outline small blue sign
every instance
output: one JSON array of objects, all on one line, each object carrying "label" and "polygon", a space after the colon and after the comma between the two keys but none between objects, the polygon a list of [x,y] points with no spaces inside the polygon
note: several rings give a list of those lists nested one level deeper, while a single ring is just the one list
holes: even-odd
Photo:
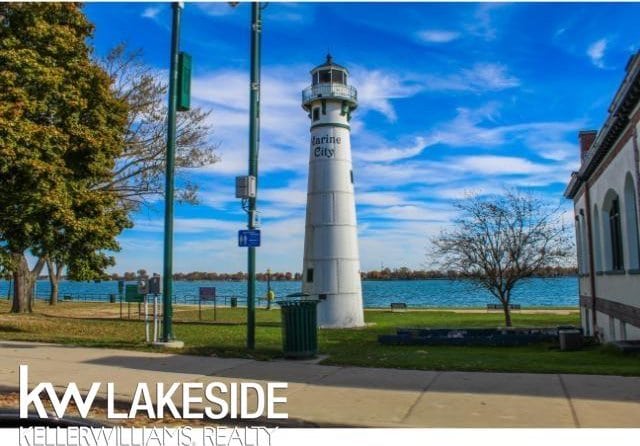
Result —
[{"label": "small blue sign", "polygon": [[260,241],[261,237],[260,230],[256,229],[251,230],[238,230],[238,247],[260,247]]}]

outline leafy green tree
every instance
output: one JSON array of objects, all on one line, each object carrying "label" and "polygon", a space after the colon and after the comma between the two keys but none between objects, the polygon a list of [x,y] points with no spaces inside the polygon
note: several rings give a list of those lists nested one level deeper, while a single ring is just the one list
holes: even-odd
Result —
[{"label": "leafy green tree", "polygon": [[[130,224],[125,209],[119,204],[117,192],[102,186],[111,182],[116,159],[122,154],[127,121],[127,103],[113,95],[110,76],[91,59],[91,49],[87,43],[93,32],[93,26],[86,18],[77,4],[37,3],[0,3],[0,191],[0,250],[4,265],[13,272],[14,284],[13,312],[31,312],[33,284],[47,260],[63,259],[68,262],[71,276],[90,278],[114,260],[100,251],[119,249],[114,237]],[[28,252],[39,258],[31,271],[26,257]]]}]

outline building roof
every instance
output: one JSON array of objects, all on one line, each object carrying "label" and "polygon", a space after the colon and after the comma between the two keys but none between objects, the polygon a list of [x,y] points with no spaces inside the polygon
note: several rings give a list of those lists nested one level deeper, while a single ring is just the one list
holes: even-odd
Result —
[{"label": "building roof", "polygon": [[573,199],[582,184],[590,177],[623,132],[629,122],[630,116],[640,101],[640,50],[635,55],[631,56],[627,64],[625,77],[617,91],[608,109],[608,116],[605,122],[587,153],[578,172],[571,173],[571,178],[564,193],[565,198]]},{"label": "building roof", "polygon": [[327,54],[326,59],[324,63],[315,67],[311,72],[312,73],[320,69],[338,69],[344,71],[348,73],[348,69],[345,67],[340,65],[333,62],[333,58],[331,54]]}]

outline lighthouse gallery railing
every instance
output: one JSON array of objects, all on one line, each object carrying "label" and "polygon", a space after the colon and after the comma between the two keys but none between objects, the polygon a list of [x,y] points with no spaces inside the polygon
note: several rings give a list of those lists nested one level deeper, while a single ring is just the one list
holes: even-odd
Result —
[{"label": "lighthouse gallery railing", "polygon": [[317,84],[309,87],[302,91],[302,102],[306,103],[315,99],[325,97],[329,97],[340,98],[353,101],[357,101],[357,90],[353,86],[341,84],[335,84],[328,83],[324,84]]}]

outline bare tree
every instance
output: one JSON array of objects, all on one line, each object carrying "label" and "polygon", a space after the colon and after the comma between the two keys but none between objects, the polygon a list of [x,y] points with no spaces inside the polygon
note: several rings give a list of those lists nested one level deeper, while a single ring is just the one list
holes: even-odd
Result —
[{"label": "bare tree", "polygon": [[555,207],[533,194],[508,189],[504,194],[485,197],[474,195],[453,204],[459,212],[452,228],[443,230],[433,241],[434,248],[433,253],[446,269],[454,271],[460,276],[471,280],[483,287],[499,300],[503,307],[506,326],[511,326],[510,303],[513,289],[518,282],[542,271],[545,267],[560,265],[570,259],[572,245],[569,231],[562,221],[560,207]]},{"label": "bare tree", "polygon": [[[112,181],[99,187],[117,191],[125,205],[134,210],[145,204],[151,199],[163,196],[165,167],[167,100],[168,85],[158,72],[144,63],[140,51],[128,51],[124,44],[119,44],[101,62],[105,70],[112,79],[116,96],[125,100],[129,105],[128,128],[123,156],[118,161]],[[217,146],[212,140],[213,131],[210,121],[210,112],[193,106],[190,110],[177,113],[176,142],[176,158],[175,163],[177,170],[176,198],[181,202],[196,204],[198,185],[189,180],[185,173],[187,169],[210,165],[218,161],[215,151]]]},{"label": "bare tree", "polygon": [[[115,96],[126,101],[129,109],[125,139],[125,150],[116,163],[113,177],[109,182],[95,185],[97,189],[116,191],[120,199],[120,204],[130,211],[138,210],[141,206],[148,205],[155,199],[163,196],[165,167],[167,100],[168,84],[157,71],[143,62],[141,51],[128,51],[125,44],[120,44],[99,62],[112,80]],[[198,202],[198,185],[189,179],[186,173],[189,168],[199,168],[219,161],[215,153],[217,146],[212,140],[213,130],[210,121],[210,111],[197,107],[193,107],[188,111],[177,113],[176,134],[176,197],[179,202],[194,204]],[[57,303],[58,285],[64,266],[68,264],[63,253],[49,253],[49,277],[51,285],[50,304]]]}]

